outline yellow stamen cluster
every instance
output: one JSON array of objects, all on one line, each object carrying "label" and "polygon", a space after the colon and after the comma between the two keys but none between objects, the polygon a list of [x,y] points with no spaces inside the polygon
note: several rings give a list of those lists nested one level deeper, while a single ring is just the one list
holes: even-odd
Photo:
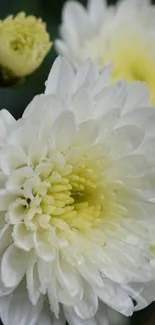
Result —
[{"label": "yellow stamen cluster", "polygon": [[[56,230],[67,227],[81,231],[86,231],[91,228],[96,226],[109,219],[120,218],[124,212],[122,212],[120,206],[115,203],[115,192],[107,182],[105,176],[105,168],[111,161],[102,157],[97,159],[85,153],[75,165],[67,162],[62,167],[53,163],[52,170],[47,177],[46,173],[40,175],[42,184],[39,189],[36,190],[36,196],[28,204],[26,208],[27,211],[35,208],[37,212],[31,222],[34,226],[38,228],[48,229],[50,225],[55,227]],[[24,220],[28,227],[30,219]]]}]

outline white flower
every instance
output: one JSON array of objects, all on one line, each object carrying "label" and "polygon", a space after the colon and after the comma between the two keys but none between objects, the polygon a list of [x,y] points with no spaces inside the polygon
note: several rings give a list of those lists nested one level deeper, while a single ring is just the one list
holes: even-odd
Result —
[{"label": "white flower", "polygon": [[151,93],[151,103],[155,104],[155,45],[155,36],[154,32],[155,26],[155,6],[151,5],[149,0],[126,0],[120,1],[114,6],[107,6],[106,0],[88,0],[88,5],[86,9],[76,1],[67,1],[64,6],[62,13],[62,24],[60,30],[61,39],[58,39],[55,43],[57,51],[61,54],[69,58],[77,66],[82,63],[85,59],[89,57],[96,62],[100,69],[112,61],[114,62],[112,76],[112,81],[123,79],[130,81],[134,80],[138,80],[147,82]]},{"label": "white flower", "polygon": [[154,160],[155,122],[155,111],[148,106],[149,99],[147,87],[142,83],[136,82],[129,85],[122,80],[108,87],[111,67],[106,67],[100,76],[95,65],[88,60],[75,72],[67,60],[59,57],[54,63],[47,81],[45,93],[35,97],[26,109],[22,119],[16,121],[3,109],[0,114],[1,131],[0,156],[0,251],[1,255],[0,302],[0,313],[4,324],[40,325],[41,319],[44,324],[50,324],[49,318],[59,317],[56,324],[61,325],[67,320],[70,325],[101,325],[104,318],[107,325],[106,305],[125,316],[130,316],[134,311],[145,307],[154,299],[155,293],[148,249],[149,241],[148,230],[150,222],[154,225],[155,203],[151,201],[155,194],[155,164]]}]

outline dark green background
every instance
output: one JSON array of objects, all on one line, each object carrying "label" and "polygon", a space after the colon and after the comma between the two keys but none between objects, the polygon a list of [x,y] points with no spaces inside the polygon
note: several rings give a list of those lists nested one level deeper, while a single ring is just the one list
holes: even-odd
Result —
[{"label": "dark green background", "polygon": [[[44,91],[44,85],[46,78],[48,74],[53,61],[56,56],[53,48],[48,55],[40,68],[31,76],[27,79],[26,83],[14,88],[0,88],[0,108],[4,108],[8,109],[15,118],[21,117],[23,111],[27,105],[35,95]],[[0,0],[0,20],[10,14],[15,14],[20,11],[24,11],[28,14],[32,14],[42,18],[46,21],[48,30],[51,35],[51,39],[54,40],[58,35],[58,26],[60,22],[61,18],[61,10],[63,5],[65,1],[63,0]],[[131,321],[131,325],[155,325],[155,316],[154,312],[155,308],[153,304],[145,310],[139,313],[135,313],[135,314]],[[116,2],[111,0],[107,3],[112,4]],[[80,3],[86,4],[85,0],[81,0]]]}]

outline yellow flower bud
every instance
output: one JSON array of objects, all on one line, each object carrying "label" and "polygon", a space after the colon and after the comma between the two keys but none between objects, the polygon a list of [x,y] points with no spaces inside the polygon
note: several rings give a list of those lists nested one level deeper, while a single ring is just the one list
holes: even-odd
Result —
[{"label": "yellow flower bud", "polygon": [[37,18],[33,16],[28,16],[26,17],[25,13],[21,12],[14,17],[10,16],[0,22],[0,66],[7,69],[13,75],[20,78],[28,75],[34,72],[40,65],[48,52],[51,48],[52,44],[48,33],[46,30],[46,24],[42,20]]}]

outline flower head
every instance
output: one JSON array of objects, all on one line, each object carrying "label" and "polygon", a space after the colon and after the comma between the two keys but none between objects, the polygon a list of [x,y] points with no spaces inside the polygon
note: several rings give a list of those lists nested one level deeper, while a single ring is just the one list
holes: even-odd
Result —
[{"label": "flower head", "polygon": [[80,3],[70,1],[65,4],[62,14],[62,23],[60,31],[62,40],[57,40],[55,44],[59,53],[70,58],[74,64],[78,65],[89,57],[97,63],[100,69],[113,60],[114,66],[112,76],[112,81],[120,79],[125,79],[129,81],[138,80],[147,82],[151,93],[151,101],[155,104],[155,57],[154,34],[154,26],[155,11],[154,6],[150,6],[150,1],[144,0],[127,0],[121,1],[115,6],[111,6],[107,7],[106,0],[88,0],[88,7],[86,10]]},{"label": "flower head", "polygon": [[[95,65],[89,60],[75,72],[67,60],[60,57],[55,61],[46,84],[45,94],[36,96],[26,109],[22,118],[16,122],[4,109],[0,114],[1,131],[0,168],[0,224],[1,228],[0,239],[1,265],[0,312],[4,325],[10,324],[10,308],[16,312],[16,303],[19,318],[33,313],[33,324],[41,324],[37,320],[44,312],[48,318],[49,308],[53,313],[50,317],[59,317],[58,325],[64,324],[64,316],[70,325],[81,324],[100,324],[101,320],[107,318],[104,304],[127,316],[144,307],[154,299],[155,289],[152,283],[152,273],[148,250],[149,241],[148,234],[148,225],[154,222],[155,203],[151,201],[155,192],[155,165],[153,153],[155,135],[154,130],[155,111],[148,107],[149,97],[146,85],[138,82],[128,85],[123,80],[108,86],[111,70],[108,66],[100,75]],[[28,297],[20,315],[19,306],[28,292]],[[24,325],[29,323],[26,317]]]},{"label": "flower head", "polygon": [[25,16],[25,13],[21,12],[14,17],[10,16],[0,22],[0,66],[6,69],[16,77],[23,77],[28,75],[34,72],[40,65],[51,47],[52,43],[50,42],[49,35],[46,30],[46,25],[39,19],[33,16]]}]

